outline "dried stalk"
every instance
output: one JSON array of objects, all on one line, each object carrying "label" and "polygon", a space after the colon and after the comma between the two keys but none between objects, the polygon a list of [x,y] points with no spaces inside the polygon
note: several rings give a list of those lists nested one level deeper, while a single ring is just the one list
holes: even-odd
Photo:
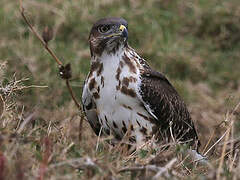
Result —
[{"label": "dried stalk", "polygon": [[[23,18],[25,22],[33,33],[41,43],[43,46],[53,58],[60,67],[59,68],[64,70],[65,69],[68,71],[70,71],[70,69],[66,67],[70,67],[70,65],[68,65],[64,66],[63,64],[55,54],[49,47],[48,45],[48,41],[51,40],[51,37],[48,37],[48,39],[42,38],[37,32],[33,26],[27,18],[24,13],[24,9],[22,4],[22,0],[19,0],[19,6],[21,15]],[[79,125],[79,140],[81,140],[81,136],[82,132],[81,133],[83,121],[83,113],[81,106],[78,102],[76,98],[70,85],[69,80],[71,78],[71,74],[70,76],[64,77],[61,78],[66,79],[66,85],[71,96],[75,104],[80,111],[81,113],[81,117]],[[69,73],[71,72],[67,72],[65,73]]]},{"label": "dried stalk", "polygon": [[30,29],[33,33],[39,40],[45,48],[50,54],[58,64],[59,65],[63,65],[63,64],[57,57],[53,51],[49,48],[47,44],[37,32],[35,29],[26,17],[24,13],[24,9],[22,5],[22,0],[19,0],[20,8],[20,12],[24,20],[29,27]]},{"label": "dried stalk", "polygon": [[238,109],[240,106],[240,102],[239,102],[234,109],[230,114],[228,112],[227,115],[225,122],[230,122],[230,124],[225,133],[226,133],[225,139],[222,150],[220,161],[217,172],[216,178],[217,180],[220,179],[223,167],[224,158],[226,155],[226,148],[228,141],[230,137],[230,135],[234,122],[233,118],[232,120],[234,114]]},{"label": "dried stalk", "polygon": [[226,150],[227,142],[229,139],[231,128],[231,127],[233,123],[231,123],[231,126],[227,129],[224,143],[222,150],[220,161],[219,166],[217,172],[217,180],[219,180],[221,176],[222,168],[224,160]]}]

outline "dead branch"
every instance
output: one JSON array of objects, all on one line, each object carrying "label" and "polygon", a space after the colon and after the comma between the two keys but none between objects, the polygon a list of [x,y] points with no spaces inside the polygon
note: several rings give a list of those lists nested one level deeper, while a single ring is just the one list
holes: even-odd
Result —
[{"label": "dead branch", "polygon": [[81,139],[81,133],[83,121],[83,112],[81,106],[78,102],[76,98],[70,85],[69,80],[71,77],[71,69],[70,64],[68,64],[64,66],[63,64],[51,49],[49,48],[48,43],[52,38],[52,32],[47,28],[45,28],[41,37],[27,18],[24,13],[24,9],[22,4],[22,0],[19,0],[19,6],[21,15],[23,18],[25,22],[33,33],[41,43],[43,46],[52,57],[57,63],[59,65],[60,75],[62,78],[66,80],[66,85],[71,96],[75,104],[80,111],[81,113],[81,117],[79,125],[79,139]]},{"label": "dead branch", "polygon": [[33,33],[39,40],[45,48],[55,60],[58,64],[59,65],[63,65],[63,64],[57,57],[53,51],[47,46],[47,41],[46,43],[43,39],[37,32],[30,22],[26,17],[24,13],[24,9],[22,5],[22,0],[19,0],[20,10],[21,15],[26,23],[29,27],[30,29]]},{"label": "dead branch", "polygon": [[22,5],[22,0],[19,0],[20,8],[20,12],[24,20],[30,29],[37,38],[41,43],[43,46],[53,58],[57,63],[60,67],[60,71],[62,68],[62,70],[60,73],[63,71],[67,74],[67,76],[63,76],[64,79],[66,79],[66,84],[70,94],[73,100],[77,106],[79,110],[81,110],[81,106],[80,105],[75,97],[71,87],[69,83],[69,79],[71,78],[70,71],[71,71],[70,64],[67,64],[65,67],[63,64],[55,54],[48,46],[48,41],[50,41],[52,37],[48,33],[48,31],[51,35],[50,31],[49,31],[45,29],[43,33],[43,38],[39,35],[33,26],[27,18],[24,13],[24,9]]}]

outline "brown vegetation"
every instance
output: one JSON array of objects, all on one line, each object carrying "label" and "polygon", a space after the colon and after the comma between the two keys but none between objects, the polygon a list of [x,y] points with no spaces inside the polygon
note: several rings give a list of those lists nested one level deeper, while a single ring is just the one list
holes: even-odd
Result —
[{"label": "brown vegetation", "polygon": [[[55,0],[43,2],[24,1],[27,15],[38,30],[43,29],[43,48],[30,32],[18,11],[18,3],[4,0],[0,3],[0,15],[4,21],[0,22],[1,31],[0,36],[0,140],[0,179],[88,179],[92,178],[99,179],[160,179],[168,178],[173,179],[239,179],[240,162],[239,157],[239,117],[240,110],[239,97],[239,53],[238,36],[239,3],[233,0],[226,2],[210,1],[182,2],[158,1],[154,0],[142,1],[83,1],[79,3],[72,1],[60,2]],[[87,41],[87,34],[92,23],[100,16],[106,16],[105,9],[114,16],[124,16],[130,23],[130,44],[138,49],[139,53],[144,55],[156,69],[160,70],[167,74],[187,103],[193,119],[197,127],[202,144],[200,152],[208,158],[207,162],[201,163],[192,159],[184,145],[171,144],[169,148],[164,151],[148,148],[143,149],[130,155],[126,155],[126,148],[120,144],[114,147],[105,142],[109,140],[96,137],[83,116],[71,99],[63,80],[57,78],[57,69],[56,65],[45,52],[44,48],[53,48],[57,55],[71,61],[73,72],[73,80],[66,82],[72,84],[73,91],[80,100],[81,85],[89,66],[89,57]],[[49,24],[53,27],[51,32],[45,28]],[[38,13],[35,9],[44,9]],[[94,15],[90,14],[94,10]]]}]

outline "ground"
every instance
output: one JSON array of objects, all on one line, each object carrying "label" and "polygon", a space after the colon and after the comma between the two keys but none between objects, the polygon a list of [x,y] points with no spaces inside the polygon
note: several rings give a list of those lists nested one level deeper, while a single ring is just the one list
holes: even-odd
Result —
[{"label": "ground", "polygon": [[[199,151],[208,157],[208,162],[204,164],[192,162],[186,155],[187,146],[172,145],[165,152],[158,152],[153,149],[143,150],[130,156],[126,154],[121,146],[113,147],[106,143],[106,139],[100,139],[95,135],[85,120],[80,132],[79,125],[81,114],[74,104],[63,80],[58,75],[58,68],[55,62],[29,30],[19,12],[18,1],[1,0],[0,5],[0,91],[1,95],[0,102],[0,179],[84,179],[88,178],[103,179],[113,178],[120,179],[146,179],[159,173],[161,178],[180,179],[211,179],[215,178],[236,179],[240,178],[238,174],[240,167],[238,160],[239,156],[239,138],[240,120],[238,104],[240,100],[239,90],[240,64],[240,2],[236,0],[202,0],[190,1],[150,0],[146,1],[128,0],[121,1],[105,0],[99,1],[87,0],[77,1],[71,0],[67,1],[49,0],[35,1],[23,0],[26,15],[41,35],[45,25],[53,29],[53,40],[48,43],[51,48],[64,63],[71,63],[73,75],[71,84],[79,102],[81,95],[82,85],[90,64],[90,56],[88,44],[88,35],[92,24],[101,17],[110,16],[124,17],[129,23],[129,44],[137,50],[155,69],[164,73],[174,85],[186,103],[196,126],[202,145]],[[220,139],[219,143],[214,145]]]}]

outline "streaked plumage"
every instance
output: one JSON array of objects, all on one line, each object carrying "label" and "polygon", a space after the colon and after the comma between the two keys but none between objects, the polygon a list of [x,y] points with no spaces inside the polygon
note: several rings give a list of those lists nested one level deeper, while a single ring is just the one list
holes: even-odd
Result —
[{"label": "streaked plumage", "polygon": [[91,66],[90,71],[85,81],[82,98],[83,107],[87,118],[92,128],[97,135],[113,135],[117,143],[122,139],[126,132],[130,132],[129,141],[136,142],[137,146],[142,144],[154,136],[156,142],[162,141],[169,142],[173,138],[182,141],[188,141],[191,145],[198,144],[198,137],[189,113],[183,101],[180,97],[177,92],[164,75],[152,69],[143,58],[140,57],[127,43],[128,34],[127,27],[127,22],[121,18],[106,18],[98,21],[94,24],[90,33],[89,39],[91,55]]}]

